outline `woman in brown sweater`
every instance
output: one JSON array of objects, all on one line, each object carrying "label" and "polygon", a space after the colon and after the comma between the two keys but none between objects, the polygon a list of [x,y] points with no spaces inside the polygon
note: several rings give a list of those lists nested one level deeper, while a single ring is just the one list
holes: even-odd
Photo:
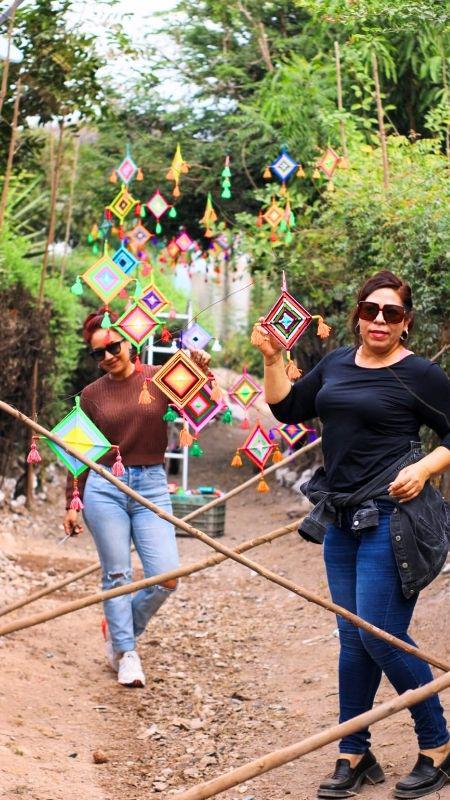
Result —
[{"label": "woman in brown sweater", "polygon": [[[80,402],[81,408],[103,433],[111,443],[119,445],[124,471],[121,480],[161,508],[171,513],[171,506],[164,467],[164,455],[167,445],[167,427],[163,419],[169,401],[156,385],[151,386],[152,403],[139,405],[138,400],[145,378],[151,378],[160,367],[144,365],[142,372],[137,373],[131,358],[131,345],[116,329],[110,329],[107,343],[101,326],[104,308],[87,316],[83,328],[83,337],[90,347],[90,354],[105,374],[82,390]],[[145,578],[177,568],[179,563],[174,527],[124,493],[93,470],[80,476],[78,488],[84,504],[83,517],[95,541],[102,568],[102,585],[105,590],[130,583],[132,579],[131,546],[132,541],[142,562]],[[104,629],[108,662],[118,674],[118,683],[129,686],[145,686],[145,678],[135,646],[137,637],[143,633],[148,622],[176,587],[176,579],[141,590],[134,595],[124,595],[107,600],[104,604],[106,622]],[[64,527],[67,534],[79,533],[82,529],[76,511],[69,508],[73,485],[72,477],[68,476],[67,494],[68,498]],[[210,357],[200,350],[190,354],[201,368],[206,368]],[[115,455],[112,451],[99,461],[111,471]]]}]

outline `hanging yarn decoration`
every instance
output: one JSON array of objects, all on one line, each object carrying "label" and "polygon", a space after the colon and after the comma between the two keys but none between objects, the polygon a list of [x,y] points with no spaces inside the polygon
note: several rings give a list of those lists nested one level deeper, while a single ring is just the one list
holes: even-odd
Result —
[{"label": "hanging yarn decoration", "polygon": [[107,306],[128,284],[130,279],[108,254],[108,248],[105,241],[105,253],[96,261],[80,276],[79,275],[71,288],[72,293],[79,295],[83,294],[83,287],[81,283],[81,278],[102,301]]},{"label": "hanging yarn decoration", "polygon": [[190,448],[189,453],[191,456],[196,457],[198,458],[203,456],[204,452],[197,441],[195,440],[193,444]]},{"label": "hanging yarn decoration", "polygon": [[295,173],[300,178],[304,173],[301,164],[294,160],[287,151],[286,147],[282,147],[280,153],[270,165],[266,166],[263,175],[264,179],[269,180],[274,176],[278,180],[281,182],[281,187],[280,192],[282,195],[286,194],[286,184]]},{"label": "hanging yarn decoration", "polygon": [[36,436],[33,436],[31,441],[30,450],[27,456],[27,463],[31,464],[32,463],[38,463],[42,461],[42,459],[37,447],[36,440],[40,437]]},{"label": "hanging yarn decoration", "polygon": [[[265,466],[269,458],[279,451],[278,445],[271,440],[270,436],[261,425],[259,419],[250,432],[242,446],[238,448],[231,462],[231,466],[242,466],[241,452],[243,453],[263,472]],[[261,478],[257,488],[257,492],[267,492],[270,490],[261,473]],[[278,454],[274,460],[279,461]]]},{"label": "hanging yarn decoration", "polygon": [[112,467],[112,474],[117,477],[121,477],[125,473],[125,469],[123,465],[121,456],[119,446],[113,446],[116,451],[116,457],[114,463]]},{"label": "hanging yarn decoration", "polygon": [[143,181],[143,173],[141,169],[134,161],[131,155],[131,151],[128,144],[126,148],[126,153],[122,161],[118,167],[111,172],[109,179],[111,183],[115,183],[119,180],[127,186],[135,177],[139,181]]},{"label": "hanging yarn decoration", "polygon": [[177,408],[181,409],[185,407],[203,387],[207,382],[208,378],[205,374],[183,350],[178,349],[176,353],[154,374],[153,381]]},{"label": "hanging yarn decoration", "polygon": [[327,147],[325,151],[317,163],[316,168],[322,172],[330,180],[331,180],[336,169],[338,167],[341,160],[339,156],[331,147]]},{"label": "hanging yarn decoration", "polygon": [[239,450],[237,450],[231,461],[231,466],[237,468],[242,467],[243,465],[242,459],[240,455]]},{"label": "hanging yarn decoration", "polygon": [[292,358],[291,353],[287,350],[287,362],[285,370],[287,376],[290,381],[294,381],[301,377],[302,372],[298,367],[295,360]]},{"label": "hanging yarn decoration", "polygon": [[176,151],[172,161],[171,166],[166,176],[166,179],[174,182],[173,193],[172,191],[174,197],[179,197],[181,193],[179,186],[181,175],[189,172],[189,165],[182,157],[180,145],[178,143],[177,146]]},{"label": "hanging yarn decoration", "polygon": [[259,482],[258,482],[256,491],[260,493],[266,493],[270,491],[270,487],[269,486],[265,480],[263,475],[261,473],[261,476]]},{"label": "hanging yarn decoration", "polygon": [[111,215],[116,216],[119,221],[120,225],[122,225],[124,220],[137,203],[138,201],[134,198],[132,196],[125,185],[122,185],[121,189],[110,204],[105,208],[105,215],[107,219],[111,219]]},{"label": "hanging yarn decoration", "polygon": [[312,320],[312,316],[287,290],[286,280],[284,270],[282,276],[282,290],[280,295],[276,302],[264,319],[259,325],[271,334],[282,344],[285,349],[290,350],[295,343],[306,330]]},{"label": "hanging yarn decoration", "polygon": [[158,189],[157,189],[152,196],[146,203],[146,207],[156,219],[156,224],[155,231],[158,236],[162,233],[162,226],[160,220],[163,215],[170,209],[169,216],[173,218],[176,217],[177,213],[174,207],[170,205]]},{"label": "hanging yarn decoration", "polygon": [[177,412],[174,408],[173,406],[169,405],[167,409],[167,410],[163,416],[163,420],[166,422],[174,422],[178,417],[179,416]]},{"label": "hanging yarn decoration", "polygon": [[262,218],[271,228],[271,233],[269,237],[270,241],[275,242],[278,240],[277,231],[278,226],[280,225],[284,218],[284,210],[276,201],[274,197],[272,197],[271,203],[267,210],[262,214]]},{"label": "hanging yarn decoration", "polygon": [[[234,383],[228,391],[229,398],[240,406],[246,412],[256,401],[262,394],[263,391],[260,385],[252,378],[248,374],[246,367],[244,367],[242,374]],[[241,423],[240,427],[243,429],[249,429],[249,421],[246,413]]]},{"label": "hanging yarn decoration", "polygon": [[179,437],[179,443],[180,447],[189,447],[194,443],[194,437],[190,434],[188,426],[186,422],[184,422]]},{"label": "hanging yarn decoration", "polygon": [[223,169],[221,173],[221,199],[231,199],[231,176],[230,161],[230,157],[228,154],[225,159],[225,164]]},{"label": "hanging yarn decoration", "polygon": [[[97,461],[111,448],[111,444],[80,407],[80,398],[76,396],[74,408],[50,431],[55,434],[67,444],[76,449],[92,460]],[[76,478],[89,467],[71,454],[65,451],[62,447],[46,437],[42,437],[57,456],[72,474]]]},{"label": "hanging yarn decoration", "polygon": [[220,421],[224,424],[232,424],[232,414],[231,410],[227,407],[226,408],[222,415],[221,416]]},{"label": "hanging yarn decoration", "polygon": [[317,334],[321,339],[325,339],[329,336],[331,331],[331,327],[325,323],[323,318],[320,314],[316,316],[313,316],[313,319],[318,319]]},{"label": "hanging yarn decoration", "polygon": [[203,217],[201,218],[200,223],[205,229],[204,236],[211,239],[214,235],[213,227],[218,218],[213,206],[212,199],[210,191],[207,196],[207,200],[205,209]]}]

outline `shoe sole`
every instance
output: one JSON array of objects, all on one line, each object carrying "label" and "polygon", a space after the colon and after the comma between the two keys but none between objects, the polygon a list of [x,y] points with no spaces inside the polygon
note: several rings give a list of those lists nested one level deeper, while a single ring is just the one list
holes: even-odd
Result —
[{"label": "shoe sole", "polygon": [[448,776],[444,772],[442,776],[436,784],[431,787],[415,790],[395,790],[393,797],[404,800],[413,800],[436,792],[443,788],[449,780]]},{"label": "shoe sole", "polygon": [[350,798],[359,793],[359,790],[365,781],[373,785],[384,782],[385,778],[384,774],[379,764],[377,763],[368,768],[367,770],[358,777],[351,789],[339,790],[341,789],[319,789],[317,796],[317,798],[333,798],[336,800],[345,800],[345,798]]}]

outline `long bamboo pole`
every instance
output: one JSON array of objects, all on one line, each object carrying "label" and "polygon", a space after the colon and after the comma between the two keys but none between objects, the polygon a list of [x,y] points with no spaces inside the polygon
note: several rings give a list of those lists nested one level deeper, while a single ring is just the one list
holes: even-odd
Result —
[{"label": "long bamboo pole", "polygon": [[[335,41],[334,45],[335,49],[336,80],[337,82],[337,99],[338,109],[341,115],[344,111],[343,104],[342,82],[341,73],[340,51],[339,42]],[[344,119],[341,117],[339,121],[340,135],[342,152],[346,160],[348,157],[348,153],[346,139],[346,135]]]},{"label": "long bamboo pole", "polygon": [[378,64],[376,55],[374,51],[372,51],[372,66],[375,89],[379,134],[382,155],[383,175],[383,183],[386,190],[389,186],[389,166],[387,150],[386,135],[384,121],[384,115],[381,96],[381,90],[378,71]]},{"label": "long bamboo pole", "polygon": [[[101,564],[97,562],[51,585],[24,597],[18,599],[12,603],[0,609],[0,617],[17,609],[25,606],[66,586],[100,570]],[[258,474],[235,487],[228,492],[214,499],[208,503],[192,511],[183,518],[184,521],[188,521],[227,501],[251,486],[260,481],[261,473]],[[321,438],[318,439],[299,450],[285,457],[282,461],[270,466],[263,470],[262,475],[265,477],[274,471],[286,465],[295,459],[316,447],[321,443]]]},{"label": "long bamboo pole", "polygon": [[8,155],[1,196],[0,205],[0,231],[3,227],[4,219],[7,203],[9,191],[9,186],[11,178],[18,133],[18,122],[20,103],[22,91],[22,87],[21,76],[18,77],[14,102],[10,141]]},{"label": "long bamboo pole", "polygon": [[74,150],[70,181],[68,204],[67,211],[66,226],[64,240],[64,250],[62,258],[60,276],[60,280],[61,286],[63,281],[68,257],[68,249],[72,224],[75,189],[78,167],[80,144],[80,132],[78,131],[74,137]]},{"label": "long bamboo pole", "polygon": [[[132,489],[105,469],[49,431],[3,401],[0,401],[0,408],[15,417],[38,433],[50,439],[106,479],[131,498],[152,511],[161,518],[180,528],[225,556],[245,566],[257,574],[305,599],[331,611],[371,634],[408,653],[444,671],[450,672],[450,665],[442,659],[429,654],[377,627],[344,608],[278,575],[225,546],[191,525],[160,508]],[[85,598],[86,605],[93,604],[105,599],[123,594],[131,593],[134,589],[147,585],[143,581],[132,584],[95,595],[91,603]],[[0,628],[0,636],[38,623],[26,619]],[[173,571],[159,576],[159,582],[170,580],[176,576]],[[73,604],[67,604],[67,611],[53,612],[55,617],[76,609]]]},{"label": "long bamboo pole", "polygon": [[[59,608],[42,612],[23,618],[0,627],[0,636],[37,625],[99,603],[111,598],[133,593],[133,592],[171,580],[176,580],[203,570],[227,560],[228,556],[221,554],[216,554],[193,564],[180,567],[171,571],[130,583],[123,586],[101,592],[60,605]],[[274,540],[294,531],[299,524],[293,523],[241,544],[231,553],[238,554]]]},{"label": "long bamboo pole", "polygon": [[3,63],[3,69],[0,93],[0,118],[1,120],[2,111],[7,92],[9,72],[11,61],[10,56],[13,32],[13,28],[18,4],[17,2],[13,4],[9,18],[8,24],[7,41],[7,48],[6,57]]},{"label": "long bamboo pole", "polygon": [[401,711],[425,700],[429,697],[450,688],[450,671],[446,674],[416,689],[407,691],[391,700],[385,702],[368,711],[340,724],[327,729],[294,744],[269,753],[236,769],[175,795],[175,800],[205,800],[249,780],[301,757],[341,738],[359,731],[372,724],[394,715]]},{"label": "long bamboo pole", "polygon": [[[12,603],[5,607],[0,609],[0,616],[3,616],[29,603],[41,598],[49,593],[65,587],[74,581],[74,575],[67,577],[51,587],[39,590],[32,595]],[[299,523],[295,522],[253,539],[240,544],[235,550],[235,552],[241,553],[259,546],[292,532],[297,528]],[[182,569],[182,574],[174,577],[183,577],[209,567],[226,560],[226,556],[220,554],[192,565],[188,565]],[[78,573],[78,577],[85,577],[100,567],[96,564],[85,568]],[[157,584],[162,580],[159,574],[150,578]]]}]

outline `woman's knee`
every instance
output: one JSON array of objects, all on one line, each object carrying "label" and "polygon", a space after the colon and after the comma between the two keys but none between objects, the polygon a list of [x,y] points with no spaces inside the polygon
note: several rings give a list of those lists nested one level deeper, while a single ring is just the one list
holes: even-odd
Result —
[{"label": "woman's knee", "polygon": [[104,589],[110,589],[125,585],[131,582],[132,578],[132,570],[129,568],[122,569],[118,568],[107,571],[103,575],[102,585]]}]

